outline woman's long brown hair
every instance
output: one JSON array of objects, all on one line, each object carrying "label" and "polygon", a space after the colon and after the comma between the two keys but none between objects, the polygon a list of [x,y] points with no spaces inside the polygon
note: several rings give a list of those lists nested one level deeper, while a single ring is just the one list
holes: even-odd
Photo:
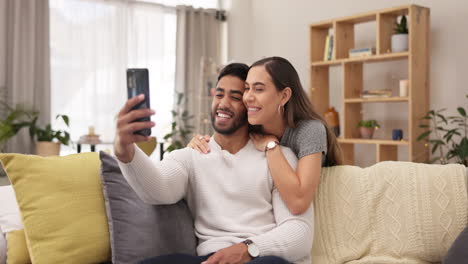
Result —
[{"label": "woman's long brown hair", "polygon": [[312,104],[304,90],[300,81],[299,75],[291,63],[287,60],[281,57],[269,57],[260,60],[251,65],[250,68],[258,66],[264,66],[271,78],[277,90],[281,91],[288,87],[292,90],[291,97],[288,102],[284,105],[284,113],[288,127],[296,128],[299,121],[304,120],[318,120],[322,122],[326,129],[327,139],[327,149],[326,160],[324,166],[342,165],[342,159],[341,150],[339,146],[335,135],[326,123],[321,115],[318,114],[314,109]]}]

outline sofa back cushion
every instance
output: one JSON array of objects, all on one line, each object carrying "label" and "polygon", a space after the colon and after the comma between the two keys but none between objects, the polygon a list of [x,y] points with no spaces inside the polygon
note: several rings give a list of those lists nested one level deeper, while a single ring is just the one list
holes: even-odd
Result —
[{"label": "sofa back cushion", "polygon": [[144,203],[137,195],[126,181],[122,174],[117,162],[115,158],[106,153],[101,151],[100,153],[101,165],[101,173],[111,238],[112,260],[113,264],[125,264],[136,263],[144,259],[160,255],[175,253],[184,253],[196,255],[196,249],[197,241],[195,235],[192,216],[185,201],[183,200],[171,205],[152,205]]},{"label": "sofa back cushion", "polygon": [[320,185],[314,202],[315,208],[315,231],[314,244],[312,252],[314,264],[327,263],[345,263],[351,261],[355,263],[417,263],[440,262],[457,236],[467,225],[467,200],[465,167],[461,165],[433,165],[405,162],[382,162],[367,168],[361,168],[353,166],[339,166],[323,169]]}]

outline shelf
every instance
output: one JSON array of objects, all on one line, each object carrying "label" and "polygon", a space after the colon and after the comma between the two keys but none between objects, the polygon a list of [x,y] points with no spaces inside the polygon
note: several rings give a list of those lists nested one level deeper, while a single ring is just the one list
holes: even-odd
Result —
[{"label": "shelf", "polygon": [[[430,82],[429,71],[430,22],[430,9],[415,5],[406,5],[385,9],[372,11],[344,17],[320,21],[310,25],[310,58],[309,62],[310,74],[310,98],[316,110],[320,113],[325,113],[330,106],[330,99],[338,100],[341,105],[342,125],[342,138],[338,138],[343,154],[343,164],[356,165],[356,160],[362,159],[360,153],[355,154],[355,145],[362,144],[367,144],[375,149],[375,161],[398,160],[400,152],[407,152],[408,161],[421,162],[429,158],[429,151],[422,141],[415,140],[424,130],[417,125],[421,122],[427,125],[427,120],[420,120],[429,110],[429,88]],[[401,113],[406,115],[402,121],[407,121],[407,126],[402,128],[406,130],[407,139],[400,141],[394,141],[389,137],[370,139],[362,139],[356,125],[359,121],[371,118],[364,110],[370,103],[379,103],[379,106],[400,110],[408,110]],[[391,70],[397,66],[391,61],[397,61],[399,65],[406,65],[402,71],[406,70],[406,77],[409,81],[408,90],[413,96],[400,97],[398,92],[389,97],[374,97],[362,98],[363,91],[371,81],[391,85],[393,91],[395,85],[385,78],[376,76],[371,79],[365,77],[365,73],[374,68],[384,69],[386,67]],[[408,51],[392,53],[391,39],[394,32],[395,22],[400,15],[407,15],[408,31]],[[375,55],[354,58],[349,58],[349,50],[360,47],[363,42],[375,46]],[[326,40],[329,35],[334,36],[332,61],[323,61],[325,50]],[[338,86],[334,79],[340,73],[342,80],[340,98],[332,98]],[[389,121],[391,115],[380,117],[383,122]],[[339,72],[333,71],[331,66],[343,67]],[[366,28],[367,35],[361,34],[363,28]]]},{"label": "shelf", "polygon": [[410,98],[406,97],[375,97],[373,98],[354,98],[344,99],[344,102],[347,103],[363,103],[382,102],[408,102]]},{"label": "shelf", "polygon": [[390,145],[402,145],[404,146],[409,145],[409,142],[405,140],[398,141],[394,140],[376,139],[368,139],[350,138],[348,139],[338,138],[338,142],[340,143],[349,144],[371,144]]},{"label": "shelf", "polygon": [[390,53],[381,55],[377,55],[367,56],[356,58],[352,58],[340,59],[328,61],[322,61],[310,63],[312,67],[325,66],[333,66],[342,64],[347,63],[367,63],[378,62],[395,60],[399,60],[408,59],[409,55],[409,52],[402,52],[398,53]]}]

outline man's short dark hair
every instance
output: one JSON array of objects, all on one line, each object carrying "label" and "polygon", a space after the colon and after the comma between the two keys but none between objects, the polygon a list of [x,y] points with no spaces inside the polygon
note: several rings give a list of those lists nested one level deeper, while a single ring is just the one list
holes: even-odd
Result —
[{"label": "man's short dark hair", "polygon": [[248,71],[249,69],[248,65],[241,63],[231,63],[227,65],[221,70],[221,71],[218,77],[218,82],[222,77],[227,76],[233,76],[238,78],[244,81],[246,80]]}]

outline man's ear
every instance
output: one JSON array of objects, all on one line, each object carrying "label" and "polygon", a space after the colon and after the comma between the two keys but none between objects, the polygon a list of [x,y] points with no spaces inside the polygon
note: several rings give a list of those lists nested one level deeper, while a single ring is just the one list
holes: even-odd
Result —
[{"label": "man's ear", "polygon": [[281,104],[284,106],[290,99],[292,95],[292,89],[289,87],[284,88],[281,92],[282,93]]}]

